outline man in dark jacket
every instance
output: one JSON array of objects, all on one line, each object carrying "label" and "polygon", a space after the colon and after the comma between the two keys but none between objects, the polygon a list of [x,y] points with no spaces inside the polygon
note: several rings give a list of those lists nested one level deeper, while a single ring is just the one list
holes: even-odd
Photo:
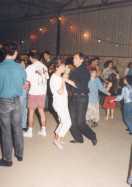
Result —
[{"label": "man in dark jacket", "polygon": [[83,54],[79,53],[76,53],[73,60],[74,62],[75,69],[71,72],[70,76],[70,80],[73,80],[75,83],[77,87],[78,88],[72,87],[71,90],[72,94],[69,105],[70,113],[72,122],[71,133],[74,139],[74,140],[71,141],[71,143],[83,143],[83,135],[92,141],[93,145],[96,145],[97,143],[96,135],[93,131],[86,123],[86,114],[88,103],[88,83],[90,79],[90,74],[87,69],[86,65],[84,61],[84,57]]}]

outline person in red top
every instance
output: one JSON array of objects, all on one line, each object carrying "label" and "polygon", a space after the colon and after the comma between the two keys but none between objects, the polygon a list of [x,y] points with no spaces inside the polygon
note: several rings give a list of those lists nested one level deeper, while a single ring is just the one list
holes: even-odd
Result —
[{"label": "person in red top", "polygon": [[108,96],[105,96],[103,107],[106,111],[106,120],[110,119],[109,118],[113,119],[114,117],[114,111],[116,106],[116,102],[114,101],[115,97],[117,94],[118,84],[117,79],[115,74],[112,74],[108,80],[106,81],[106,85],[107,91],[112,95]]}]

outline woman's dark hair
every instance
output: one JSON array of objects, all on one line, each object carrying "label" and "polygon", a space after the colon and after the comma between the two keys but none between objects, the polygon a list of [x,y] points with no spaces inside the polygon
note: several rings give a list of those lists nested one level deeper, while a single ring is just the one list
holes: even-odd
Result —
[{"label": "woman's dark hair", "polygon": [[68,65],[73,65],[73,57],[67,57],[65,61],[65,64]]},{"label": "woman's dark hair", "polygon": [[58,59],[55,59],[54,64],[54,68],[55,70],[61,66],[61,65],[65,64],[64,60],[60,58],[56,58]]},{"label": "woman's dark hair", "polygon": [[94,57],[90,60],[90,64],[91,63],[94,61],[98,60],[99,62],[100,58],[96,56]]},{"label": "woman's dark hair", "polygon": [[37,51],[33,51],[31,50],[28,55],[28,57],[33,57],[31,58],[39,59],[39,55],[38,55]]},{"label": "woman's dark hair", "polygon": [[46,66],[46,62],[44,58],[44,54],[46,54],[50,56],[51,56],[51,53],[47,50],[43,51],[40,55],[40,56],[39,60],[45,64]]},{"label": "woman's dark hair", "polygon": [[50,56],[51,55],[50,51],[46,50],[42,53],[43,55],[46,54]]},{"label": "woman's dark hair", "polygon": [[109,60],[104,63],[104,68],[106,68],[110,65],[108,64],[113,64],[113,61],[111,60]]},{"label": "woman's dark hair", "polygon": [[107,81],[112,83],[112,86],[109,92],[113,95],[116,95],[118,90],[118,80],[116,76],[116,74],[112,73],[107,80]]},{"label": "woman's dark hair", "polygon": [[12,42],[7,43],[3,44],[3,48],[5,51],[6,55],[8,55],[13,56],[16,50],[17,51],[18,51],[18,47],[16,43]]},{"label": "woman's dark hair", "polygon": [[91,67],[90,72],[96,71],[97,73],[97,69],[96,68],[92,68]]},{"label": "woman's dark hair", "polygon": [[99,60],[101,59],[97,56],[95,56],[92,60],[92,61]]}]

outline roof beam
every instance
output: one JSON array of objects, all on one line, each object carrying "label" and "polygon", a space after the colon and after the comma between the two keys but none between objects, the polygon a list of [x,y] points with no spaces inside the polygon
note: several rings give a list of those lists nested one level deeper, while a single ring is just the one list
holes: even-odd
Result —
[{"label": "roof beam", "polygon": [[[47,9],[49,8],[45,8],[45,5],[41,6],[37,4],[39,3],[35,3],[31,5],[31,2],[27,2],[27,4],[25,6],[27,5],[35,8],[35,5],[37,9],[38,8],[37,6],[41,7],[41,11],[35,14],[28,14],[28,17],[27,14],[20,17],[12,17],[12,19],[10,15],[10,19],[5,17],[0,17],[0,21],[2,22],[6,21],[10,21],[10,20],[15,22],[16,20],[17,22],[26,21],[40,19],[42,19],[49,16],[54,16],[58,15],[58,12],[62,14],[66,13],[68,15],[76,14],[77,11],[86,12],[99,11],[99,10],[115,8],[121,7],[132,6],[132,0],[125,0],[119,1],[119,0],[111,2],[109,0],[105,0],[105,2],[101,0],[99,4],[90,5],[86,6],[85,3],[88,0],[83,1],[83,6],[82,4],[79,8],[78,6],[74,8],[64,9],[65,6],[67,6],[76,0],[70,0],[66,2],[64,7],[64,4],[63,7],[56,9],[58,8],[52,9],[54,8]],[[27,1],[18,0],[22,3],[22,4]]]},{"label": "roof beam", "polygon": [[78,7],[66,9],[64,11],[65,13],[69,13],[71,12],[75,13],[77,11],[81,11],[88,10],[86,11],[98,10],[107,9],[121,7],[132,5],[132,0],[123,0],[121,1],[119,0],[111,2],[107,0],[103,0],[102,2],[101,0],[101,3],[91,5]]}]

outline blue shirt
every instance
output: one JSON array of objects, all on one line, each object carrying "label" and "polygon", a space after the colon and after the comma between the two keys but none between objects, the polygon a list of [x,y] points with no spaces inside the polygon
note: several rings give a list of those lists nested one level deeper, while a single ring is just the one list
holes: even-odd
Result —
[{"label": "blue shirt", "polygon": [[128,86],[123,87],[121,94],[122,95],[120,95],[116,97],[116,101],[120,101],[124,99],[124,103],[128,103],[132,102],[132,87],[128,85]]},{"label": "blue shirt", "polygon": [[10,98],[18,96],[21,96],[23,92],[23,84],[25,83],[26,79],[26,73],[20,65],[21,64],[19,64],[12,60],[5,60],[1,63],[0,64],[0,98]]},{"label": "blue shirt", "polygon": [[102,93],[108,94],[107,90],[105,89],[102,83],[99,78],[95,78],[97,79],[90,79],[89,84],[88,82],[89,94],[89,103],[92,104],[98,104],[99,102],[99,91],[104,92]]},{"label": "blue shirt", "polygon": [[130,76],[132,76],[132,68],[129,68],[128,73],[127,75]]}]

